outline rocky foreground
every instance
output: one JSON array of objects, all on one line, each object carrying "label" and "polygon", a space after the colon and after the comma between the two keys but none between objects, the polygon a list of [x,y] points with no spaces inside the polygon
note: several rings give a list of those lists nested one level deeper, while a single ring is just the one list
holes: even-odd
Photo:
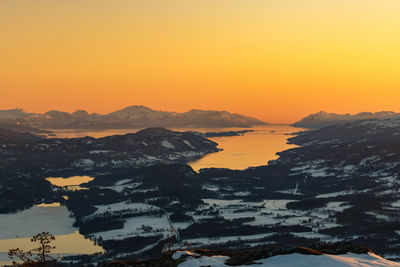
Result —
[{"label": "rocky foreground", "polygon": [[335,244],[317,244],[310,247],[293,247],[289,248],[275,247],[268,247],[256,250],[251,250],[236,252],[232,252],[221,250],[209,250],[203,249],[178,251],[167,253],[161,259],[146,261],[116,261],[103,265],[106,267],[121,267],[126,266],[149,267],[162,266],[166,267],[173,266],[184,267],[207,266],[213,267],[232,266],[251,266],[296,267],[322,266],[327,267],[345,267],[400,266],[400,263],[387,260],[382,258],[366,248],[349,243],[339,243]]}]

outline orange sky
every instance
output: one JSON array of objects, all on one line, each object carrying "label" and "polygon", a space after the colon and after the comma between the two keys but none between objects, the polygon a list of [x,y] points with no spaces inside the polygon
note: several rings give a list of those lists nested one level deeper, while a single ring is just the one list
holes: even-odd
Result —
[{"label": "orange sky", "polygon": [[157,109],[182,112],[193,108],[225,110],[251,115],[269,122],[292,122],[310,113],[322,110],[339,113],[386,110],[400,111],[400,0],[205,0],[198,1],[184,0],[56,0],[1,0],[0,5],[0,109],[21,107],[29,111],[41,112],[53,109],[72,111],[81,108],[93,112],[105,113],[129,105],[144,105]]}]

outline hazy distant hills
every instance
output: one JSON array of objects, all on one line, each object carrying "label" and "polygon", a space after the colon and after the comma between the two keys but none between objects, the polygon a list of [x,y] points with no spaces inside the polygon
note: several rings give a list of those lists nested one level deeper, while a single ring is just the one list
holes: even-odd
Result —
[{"label": "hazy distant hills", "polygon": [[372,113],[370,112],[362,112],[354,115],[348,114],[343,114],[329,113],[321,111],[310,115],[293,124],[293,126],[307,128],[311,129],[315,129],[337,124],[347,122],[371,119],[377,119],[392,118],[400,115],[400,113],[396,113],[391,111],[384,111]]},{"label": "hazy distant hills", "polygon": [[49,111],[43,114],[33,113],[25,113],[22,109],[0,110],[0,125],[21,125],[25,127],[43,128],[50,129],[108,129],[131,128],[164,127],[203,127],[207,128],[220,127],[249,127],[257,125],[262,125],[266,123],[258,119],[238,114],[230,113],[226,111],[200,110],[194,109],[183,113],[160,111],[154,110],[144,106],[130,106],[123,109],[112,112],[107,114],[89,113],[83,110],[78,110],[72,113],[64,112],[55,110]]}]

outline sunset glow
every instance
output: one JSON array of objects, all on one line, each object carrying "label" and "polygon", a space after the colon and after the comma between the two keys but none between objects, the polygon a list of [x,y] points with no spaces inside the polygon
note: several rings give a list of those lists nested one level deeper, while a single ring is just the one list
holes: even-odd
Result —
[{"label": "sunset glow", "polygon": [[176,0],[132,1],[113,0],[73,1],[28,1],[2,0],[0,4],[0,93],[0,109],[21,108],[35,112],[42,112],[54,109],[69,111],[85,109],[91,112],[105,113],[130,105],[144,105],[156,109],[183,112],[192,108],[226,110],[257,117],[268,122],[293,122],[310,113],[322,110],[338,113],[387,110],[400,111],[398,100],[400,96],[400,20],[399,16],[400,2],[396,0],[302,0],[204,0],[198,1]]}]

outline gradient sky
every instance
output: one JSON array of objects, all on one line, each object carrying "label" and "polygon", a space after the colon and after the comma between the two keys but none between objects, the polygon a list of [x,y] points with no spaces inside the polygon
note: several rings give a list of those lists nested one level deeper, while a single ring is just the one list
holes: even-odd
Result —
[{"label": "gradient sky", "polygon": [[0,109],[20,107],[30,111],[41,112],[53,109],[73,111],[79,108],[94,112],[104,113],[129,105],[144,105],[157,109],[182,112],[193,108],[225,110],[251,115],[269,122],[292,122],[310,113],[322,110],[339,113],[386,110],[400,111],[400,0],[169,0],[34,0],[0,0]]}]

